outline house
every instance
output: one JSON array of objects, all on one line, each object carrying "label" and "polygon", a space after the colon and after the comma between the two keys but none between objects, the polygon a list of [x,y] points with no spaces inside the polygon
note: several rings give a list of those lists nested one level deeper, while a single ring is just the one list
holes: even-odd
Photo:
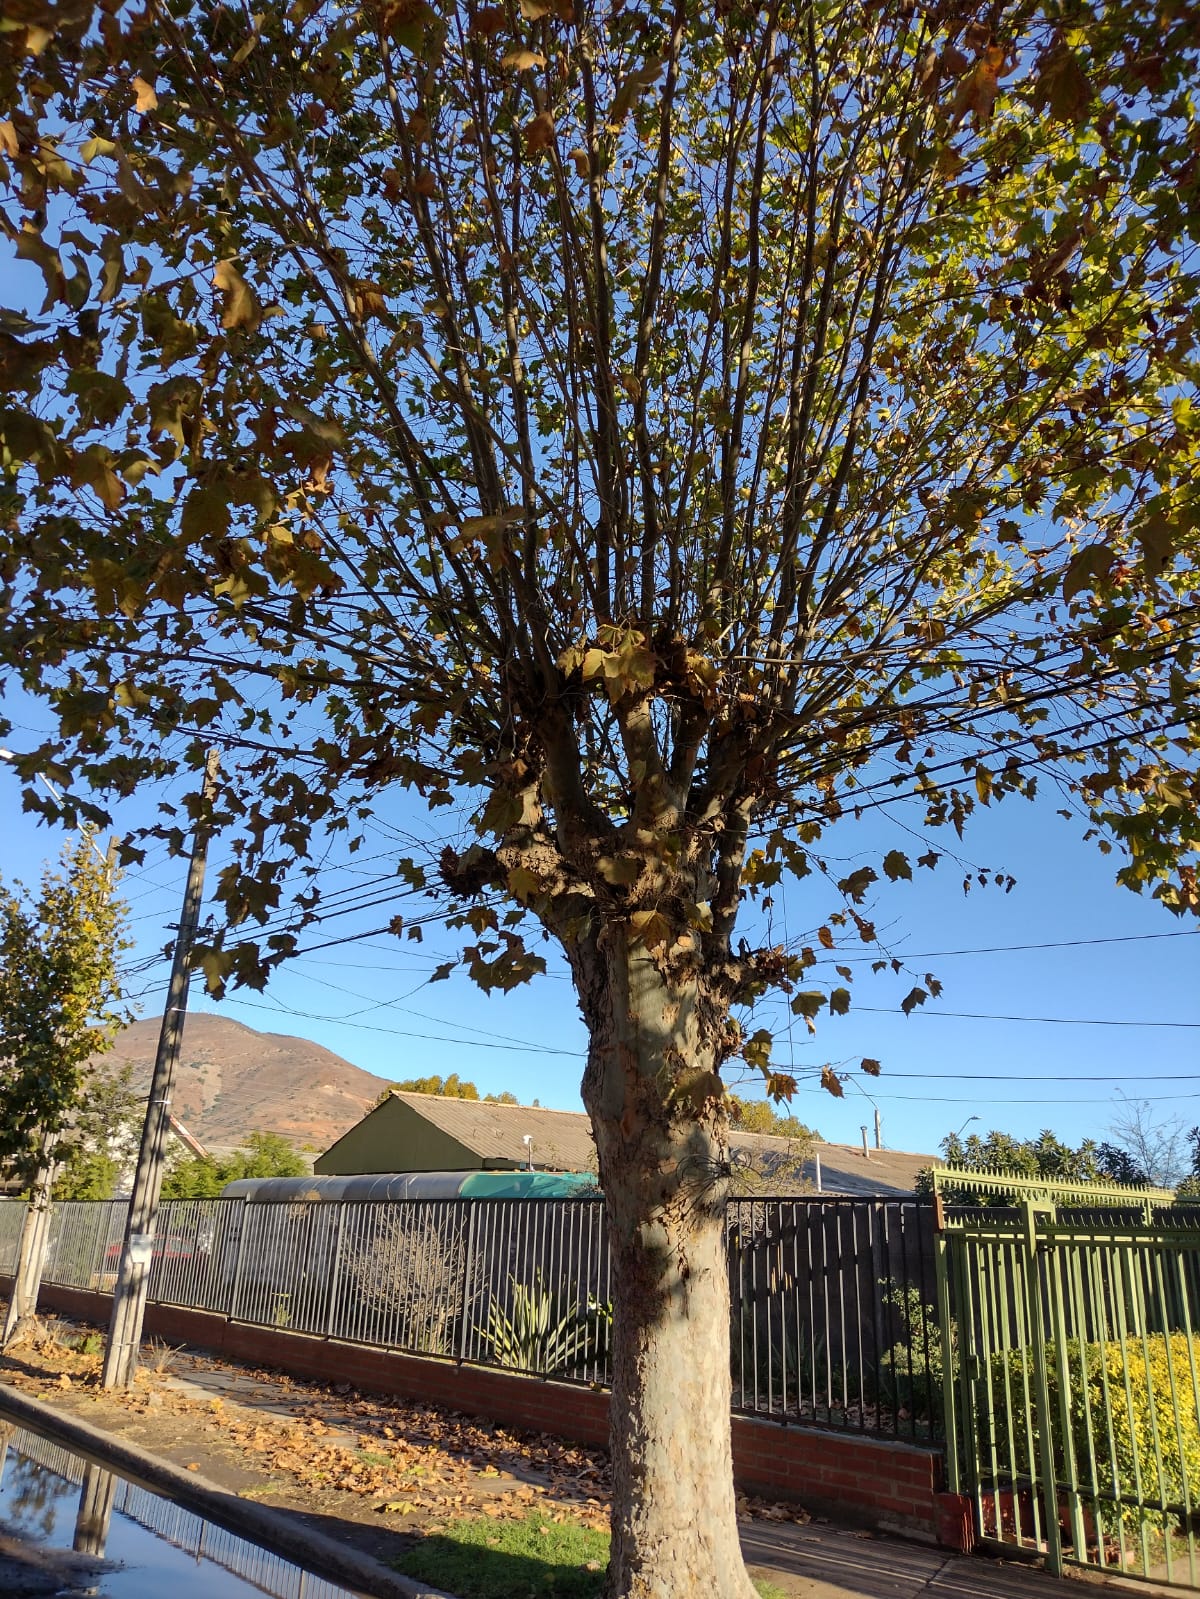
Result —
[{"label": "house", "polygon": [[[407,1172],[498,1171],[528,1169],[551,1172],[594,1172],[598,1161],[587,1114],[394,1091],[325,1151],[313,1164],[318,1177]],[[918,1172],[937,1162],[938,1156],[823,1143],[799,1147],[786,1138],[735,1132],[731,1141],[737,1191],[895,1198],[913,1193]]]},{"label": "house", "polygon": [[316,1176],[395,1172],[530,1169],[554,1172],[595,1171],[596,1153],[586,1114],[394,1091],[313,1162]]}]

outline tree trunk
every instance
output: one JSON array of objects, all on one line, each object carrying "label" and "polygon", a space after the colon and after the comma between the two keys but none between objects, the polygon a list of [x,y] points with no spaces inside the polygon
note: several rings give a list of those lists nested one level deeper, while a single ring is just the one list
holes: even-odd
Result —
[{"label": "tree trunk", "polygon": [[41,1283],[48,1247],[52,1188],[57,1168],[53,1158],[52,1150],[48,1149],[46,1161],[35,1180],[23,1221],[16,1267],[0,1348],[7,1348],[15,1337],[21,1321],[36,1314]]},{"label": "tree trunk", "polygon": [[614,1330],[611,1441],[613,1461],[612,1547],[607,1590],[610,1599],[755,1599],[740,1552],[732,1477],[729,1294],[724,1212],[728,1166],[726,1123],[715,1066],[723,1017],[708,1012],[698,987],[667,983],[652,952],[624,942],[624,929],[616,927],[585,971],[576,952],[576,976],[592,1039],[583,1089],[598,1146],[614,1269]]}]

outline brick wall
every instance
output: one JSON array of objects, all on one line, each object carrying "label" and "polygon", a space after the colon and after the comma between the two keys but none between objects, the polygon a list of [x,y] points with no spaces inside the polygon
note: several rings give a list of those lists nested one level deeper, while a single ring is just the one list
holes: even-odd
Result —
[{"label": "brick wall", "polygon": [[[145,1316],[145,1335],[205,1349],[234,1363],[277,1368],[298,1376],[437,1404],[514,1427],[544,1432],[592,1447],[607,1443],[609,1395],[603,1390],[248,1324],[203,1311],[149,1304]],[[746,1492],[792,1500],[840,1521],[853,1521],[958,1549],[970,1546],[970,1518],[958,1497],[944,1492],[941,1452],[912,1445],[735,1415],[732,1434],[735,1479]],[[107,1326],[111,1296],[95,1291],[43,1285],[42,1306],[87,1322]],[[0,1276],[0,1290],[7,1291],[10,1279]]]}]

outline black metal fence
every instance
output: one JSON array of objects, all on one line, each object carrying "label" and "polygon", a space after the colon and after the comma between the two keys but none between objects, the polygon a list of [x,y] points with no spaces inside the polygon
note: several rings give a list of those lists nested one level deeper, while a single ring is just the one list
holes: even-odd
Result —
[{"label": "black metal fence", "polygon": [[[608,1382],[611,1320],[610,1264],[602,1199],[323,1201],[238,1199],[168,1201],[160,1209],[148,1291],[153,1302],[215,1312],[239,1321],[599,1384]],[[735,1410],[918,1441],[940,1435],[940,1370],[931,1208],[912,1201],[758,1197],[731,1199],[727,1209],[732,1310],[731,1351]],[[67,1202],[54,1207],[46,1282],[109,1290],[115,1278],[124,1228],[125,1202]],[[0,1200],[0,1270],[12,1270],[24,1206]]]}]

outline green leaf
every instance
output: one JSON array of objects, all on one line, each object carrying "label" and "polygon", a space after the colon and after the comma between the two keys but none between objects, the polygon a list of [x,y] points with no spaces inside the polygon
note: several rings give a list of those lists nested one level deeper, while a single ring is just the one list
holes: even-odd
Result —
[{"label": "green leaf", "polygon": [[1115,553],[1105,544],[1094,544],[1076,552],[1069,562],[1064,575],[1062,587],[1063,598],[1068,601],[1083,590],[1101,588],[1108,582],[1116,562]]}]

